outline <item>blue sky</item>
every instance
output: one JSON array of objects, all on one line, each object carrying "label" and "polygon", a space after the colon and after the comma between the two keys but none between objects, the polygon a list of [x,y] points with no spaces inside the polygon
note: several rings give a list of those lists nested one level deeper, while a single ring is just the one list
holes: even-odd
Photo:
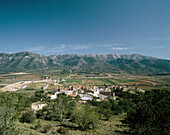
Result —
[{"label": "blue sky", "polygon": [[139,54],[161,58],[170,59],[170,0],[0,0],[0,53],[8,53],[24,51],[30,51],[46,55],[63,54],[107,54],[111,53],[130,54]]}]

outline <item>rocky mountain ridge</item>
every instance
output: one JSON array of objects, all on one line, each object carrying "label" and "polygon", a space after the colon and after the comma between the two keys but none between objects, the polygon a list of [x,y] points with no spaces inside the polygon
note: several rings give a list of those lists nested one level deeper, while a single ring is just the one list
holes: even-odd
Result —
[{"label": "rocky mountain ridge", "polygon": [[0,53],[0,69],[1,73],[6,72],[16,72],[20,71],[37,70],[42,70],[44,69],[49,70],[53,68],[67,71],[71,69],[75,72],[85,72],[112,73],[121,73],[142,74],[170,74],[170,60],[160,59],[152,57],[145,56],[137,54],[106,54],[108,55],[100,54],[87,54],[83,55],[73,54],[57,55],[45,56],[43,55],[24,51],[26,52],[11,53],[13,54]]}]

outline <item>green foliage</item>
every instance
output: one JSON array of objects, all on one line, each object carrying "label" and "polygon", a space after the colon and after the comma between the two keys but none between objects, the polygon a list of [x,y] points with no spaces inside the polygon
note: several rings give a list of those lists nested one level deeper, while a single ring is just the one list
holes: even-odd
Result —
[{"label": "green foliage", "polygon": [[170,111],[170,93],[169,91],[159,90],[153,90],[155,91],[150,91],[145,93],[145,94],[141,99],[141,100],[133,110],[132,110],[128,113],[127,118],[125,123],[129,126],[130,130],[131,133],[141,135],[155,134],[162,135],[166,135],[170,133],[170,115],[169,117]]},{"label": "green foliage", "polygon": [[32,87],[29,87],[25,88],[25,90],[34,90],[36,89]]},{"label": "green foliage", "polygon": [[31,128],[36,130],[42,127],[40,120],[39,120],[35,123],[34,121],[35,125],[31,127]]},{"label": "green foliage", "polygon": [[29,109],[30,110],[26,110],[22,115],[20,119],[20,122],[32,123],[35,119],[36,117],[34,113],[34,111]]},{"label": "green foliage", "polygon": [[1,85],[0,84],[0,88],[3,88],[5,86]]},{"label": "green foliage", "polygon": [[[135,107],[135,103],[133,103],[137,100],[134,100],[138,97],[136,94],[136,98],[134,95],[135,98],[128,98],[131,96],[122,96],[126,98],[119,99],[115,101],[113,100],[104,101],[98,102],[94,100],[90,101],[89,103],[97,107],[96,110],[96,112],[98,112],[100,116],[100,119],[104,119],[103,118],[106,120],[109,120],[110,117],[115,114],[121,114],[121,113],[130,111],[133,107],[134,105]],[[121,95],[125,94],[127,93],[124,93]]]},{"label": "green foliage", "polygon": [[48,106],[44,107],[43,109],[38,111],[37,113],[37,117],[40,118],[42,118],[48,120],[60,121],[61,122],[65,119],[71,118],[70,117],[71,115],[76,106],[75,101],[74,101],[70,98],[65,95],[61,94],[59,94],[57,98],[58,99],[53,100],[53,102],[49,102]]},{"label": "green foliage", "polygon": [[43,98],[44,91],[42,90],[37,90],[34,95],[35,95],[35,97],[39,98]]},{"label": "green foliage", "polygon": [[6,92],[2,92],[4,93],[0,93],[0,134],[3,135],[17,135],[18,133],[16,129],[16,125],[15,124],[16,118],[18,118],[22,110],[26,109],[25,108],[30,106],[32,97],[29,96],[29,95],[22,93]]},{"label": "green foliage", "polygon": [[75,101],[79,101],[80,100],[80,96],[78,94],[75,99],[77,100]]},{"label": "green foliage", "polygon": [[14,123],[15,117],[15,112],[13,108],[3,107],[0,106],[0,135],[12,135],[17,134],[16,130],[15,129]]},{"label": "green foliage", "polygon": [[11,108],[11,107],[15,109],[13,110],[18,113],[16,114],[21,113],[19,112],[25,109],[25,108],[30,106],[32,97],[31,97],[26,94],[20,93],[6,92],[2,92],[4,93],[0,93],[0,106],[5,106]]},{"label": "green foliage", "polygon": [[113,113],[111,110],[111,103],[107,101],[103,101],[101,102],[96,104],[95,102],[95,105],[97,105],[96,112],[98,112],[100,117],[101,120],[104,116],[105,120],[109,120],[110,116],[111,117]]},{"label": "green foliage", "polygon": [[66,135],[68,134],[68,132],[67,128],[61,127],[60,127],[58,131],[58,133]]},{"label": "green foliage", "polygon": [[50,130],[52,126],[49,124],[45,124],[43,127],[42,133],[46,133],[50,131],[48,130]]},{"label": "green foliage", "polygon": [[81,130],[85,130],[95,128],[97,126],[99,118],[98,113],[96,113],[92,108],[91,110],[90,106],[87,106],[85,107],[81,110],[75,110],[72,115],[72,121],[78,124],[79,125]]}]

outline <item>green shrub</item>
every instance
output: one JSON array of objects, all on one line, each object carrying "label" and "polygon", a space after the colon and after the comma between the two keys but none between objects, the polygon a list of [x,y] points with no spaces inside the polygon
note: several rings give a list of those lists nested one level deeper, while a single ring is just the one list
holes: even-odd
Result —
[{"label": "green shrub", "polygon": [[20,119],[20,122],[32,123],[35,119],[36,117],[34,113],[34,111],[29,109],[30,110],[26,110],[22,115]]},{"label": "green shrub", "polygon": [[128,113],[125,123],[128,124],[131,133],[141,135],[146,135],[151,134],[158,135],[156,134],[162,135],[166,135],[170,133],[170,116],[169,118],[170,110],[170,92],[168,91],[160,90],[156,90],[154,91],[150,91],[145,93],[145,94],[139,103],[137,104],[135,108]]},{"label": "green shrub", "polygon": [[46,133],[50,131],[48,130],[50,130],[52,126],[49,124],[45,124],[43,127],[42,133]]},{"label": "green shrub", "polygon": [[58,131],[58,133],[66,135],[68,134],[68,129],[63,127],[60,127]]},{"label": "green shrub", "polygon": [[99,114],[93,110],[89,108],[85,107],[81,110],[75,110],[73,113],[72,117],[72,121],[78,124],[81,130],[85,130],[95,128],[97,126],[99,118]]},{"label": "green shrub", "polygon": [[31,128],[36,130],[40,128],[41,128],[41,123],[39,119],[38,122],[35,122],[37,123],[33,126]]},{"label": "green shrub", "polygon": [[13,108],[3,107],[0,106],[0,135],[10,135],[17,134],[17,130],[15,130],[16,128],[14,124],[15,120],[15,110]]}]

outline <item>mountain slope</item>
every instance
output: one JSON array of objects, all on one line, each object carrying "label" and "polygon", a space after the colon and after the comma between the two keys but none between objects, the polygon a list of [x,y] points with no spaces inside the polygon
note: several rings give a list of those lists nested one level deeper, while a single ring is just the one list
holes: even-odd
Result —
[{"label": "mountain slope", "polygon": [[1,53],[0,56],[0,68],[1,70],[18,71],[28,70],[33,69],[45,67],[48,67],[48,58],[42,55],[37,54],[29,52],[21,52],[19,53],[7,54]]},{"label": "mountain slope", "polygon": [[30,52],[20,52],[18,53],[14,53],[10,54],[0,53],[0,71],[3,72],[14,72],[32,70],[49,69],[53,68],[60,69],[67,71],[71,68],[73,72],[85,72],[90,73],[88,72],[113,73],[121,73],[142,74],[170,74],[170,60],[159,59],[157,58],[151,57],[135,54],[129,55],[111,54],[105,55],[101,54],[93,55],[78,55],[74,54],[59,55],[45,56],[38,54]]}]

